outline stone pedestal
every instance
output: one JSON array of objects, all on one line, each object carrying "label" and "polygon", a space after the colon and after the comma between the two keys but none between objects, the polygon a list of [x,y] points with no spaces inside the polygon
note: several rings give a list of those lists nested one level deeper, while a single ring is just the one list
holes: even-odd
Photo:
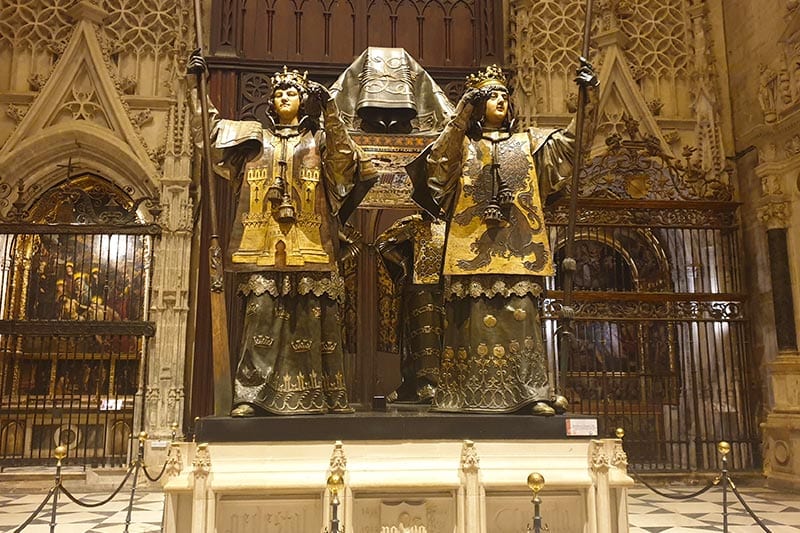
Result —
[{"label": "stone pedestal", "polygon": [[[633,483],[626,473],[627,461],[620,440],[567,436],[566,417],[546,419],[524,416],[394,415],[282,418],[244,420],[208,419],[201,425],[200,437],[225,435],[229,438],[205,443],[183,443],[175,447],[165,483],[165,532],[169,533],[322,532],[330,525],[332,506],[326,481],[333,472],[344,478],[336,514],[347,533],[518,533],[526,531],[533,518],[532,494],[525,481],[534,470],[544,476],[542,516],[551,531],[601,533],[628,531],[626,489]],[[274,424],[312,433],[311,441],[291,432],[281,440],[243,441],[249,429],[258,427],[257,435],[278,435],[269,428]],[[327,427],[337,427],[343,441],[318,439]],[[505,428],[509,436],[498,435]],[[464,434],[478,435],[466,440]],[[431,428],[440,427],[436,436]]]},{"label": "stone pedestal", "polygon": [[770,376],[774,398],[774,408],[762,425],[764,449],[764,471],[769,485],[776,488],[787,488],[800,491],[800,353],[796,352],[782,352],[773,362],[769,363]]}]

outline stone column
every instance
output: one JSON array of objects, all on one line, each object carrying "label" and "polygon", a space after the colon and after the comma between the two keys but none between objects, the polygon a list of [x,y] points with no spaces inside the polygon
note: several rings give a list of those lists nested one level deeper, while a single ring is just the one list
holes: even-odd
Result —
[{"label": "stone column", "polygon": [[766,227],[773,304],[775,316],[775,338],[778,351],[776,357],[767,363],[768,377],[772,395],[771,409],[763,425],[764,472],[770,486],[782,488],[800,489],[800,354],[798,350],[795,308],[796,280],[792,279],[792,254],[797,259],[797,249],[793,250],[789,237],[792,224],[792,200],[781,174],[787,175],[772,164],[765,164],[756,169],[761,178],[764,195],[758,214],[760,220]]},{"label": "stone column", "polygon": [[[166,440],[171,433],[172,423],[177,423],[179,436],[183,427],[187,347],[187,331],[190,307],[191,275],[190,271],[194,225],[194,204],[190,195],[192,146],[189,115],[190,110],[184,89],[175,92],[176,102],[169,110],[167,122],[168,140],[160,192],[162,237],[156,242],[150,306],[150,319],[156,324],[156,336],[149,341],[147,379],[144,420],[146,430],[153,440]],[[166,450],[159,448],[155,456],[163,456]]]}]

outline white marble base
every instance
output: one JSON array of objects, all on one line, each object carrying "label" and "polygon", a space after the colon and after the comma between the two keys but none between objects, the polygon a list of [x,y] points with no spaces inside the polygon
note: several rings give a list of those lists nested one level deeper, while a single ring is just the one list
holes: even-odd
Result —
[{"label": "white marble base", "polygon": [[634,482],[626,473],[627,461],[620,439],[461,441],[353,441],[342,444],[318,442],[175,444],[164,483],[165,497],[165,533],[248,533],[273,532],[296,533],[323,532],[330,524],[330,494],[325,485],[331,472],[343,475],[345,482],[337,515],[347,533],[520,533],[526,531],[533,518],[532,494],[526,483],[528,474],[535,471],[545,476],[545,486],[541,493],[543,523],[558,532],[603,533],[628,531],[626,491]]}]

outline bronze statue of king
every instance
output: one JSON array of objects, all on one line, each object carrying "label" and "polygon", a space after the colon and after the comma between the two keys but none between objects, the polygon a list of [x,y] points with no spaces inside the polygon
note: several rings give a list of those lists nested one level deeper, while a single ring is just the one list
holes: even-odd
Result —
[{"label": "bronze statue of king", "polygon": [[[342,123],[335,102],[324,87],[307,79],[307,75],[285,68],[271,78],[272,95],[266,122],[224,120],[213,111],[211,132],[217,173],[234,181],[238,204],[226,256],[226,269],[240,274],[239,291],[247,300],[239,357],[235,371],[232,416],[245,417],[261,413],[285,414],[349,412],[343,361],[341,304],[345,287],[338,266],[340,229],[374,181],[376,174],[371,163],[351,139]],[[197,52],[190,57],[189,70],[205,68],[205,60]]]}]

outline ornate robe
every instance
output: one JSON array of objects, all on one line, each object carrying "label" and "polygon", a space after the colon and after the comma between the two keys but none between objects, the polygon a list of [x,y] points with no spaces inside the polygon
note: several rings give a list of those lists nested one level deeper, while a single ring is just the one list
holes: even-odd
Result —
[{"label": "ornate robe", "polygon": [[[344,296],[344,284],[337,265],[339,223],[345,221],[374,181],[374,169],[344,130],[332,101],[325,108],[325,130],[313,132],[307,120],[294,127],[263,128],[259,122],[216,121],[212,134],[224,174],[239,178],[237,213],[226,256],[226,269],[243,274],[240,291],[247,298],[245,320],[234,384],[233,407],[246,403],[276,414],[317,413],[349,410],[344,374],[340,304]],[[267,190],[276,183],[277,177],[283,181],[284,201],[279,204],[267,199]],[[279,210],[287,203],[291,204],[294,216],[288,219],[279,216]]]}]

